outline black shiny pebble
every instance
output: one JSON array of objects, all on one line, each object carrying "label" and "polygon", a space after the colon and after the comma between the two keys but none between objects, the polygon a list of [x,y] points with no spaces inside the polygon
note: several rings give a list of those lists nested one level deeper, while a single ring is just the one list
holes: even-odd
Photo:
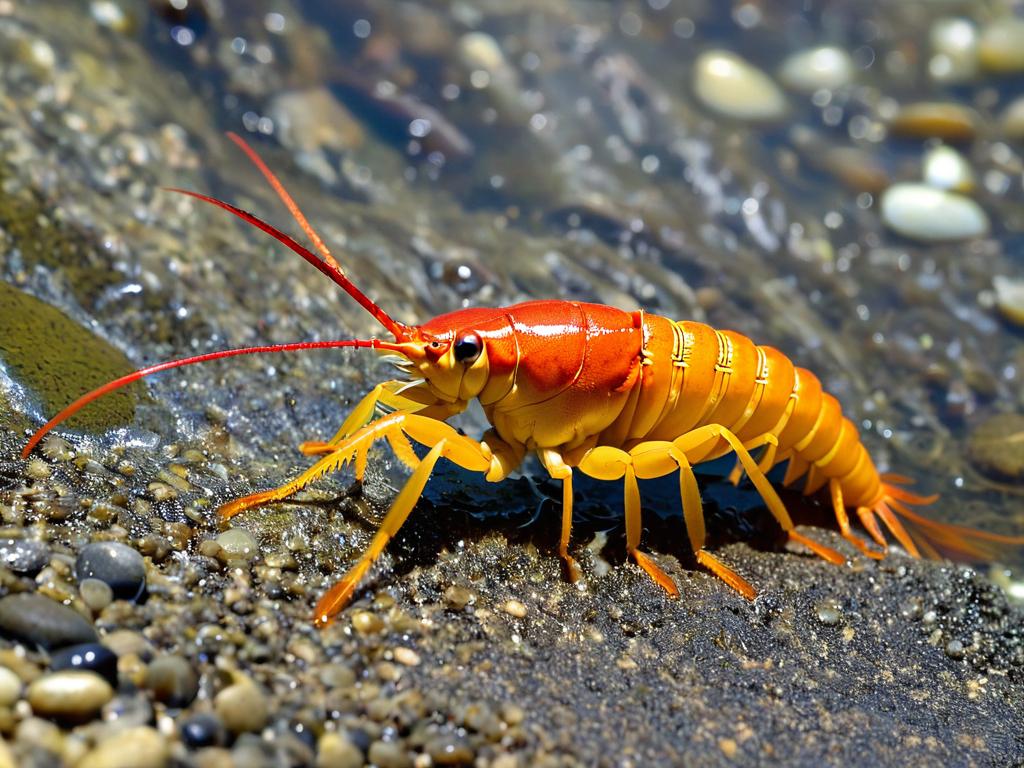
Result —
[{"label": "black shiny pebble", "polygon": [[80,584],[87,578],[95,578],[109,584],[116,599],[138,600],[142,595],[145,588],[146,572],[145,561],[137,551],[126,545],[116,542],[93,542],[82,548],[76,561],[76,576]]},{"label": "black shiny pebble", "polygon": [[19,593],[0,598],[0,634],[28,644],[50,650],[86,643],[94,643],[99,639],[91,623],[75,610],[37,593]]},{"label": "black shiny pebble", "polygon": [[223,746],[226,742],[226,732],[223,724],[216,715],[208,713],[200,713],[188,718],[178,726],[181,738],[187,747],[194,749],[213,746]]},{"label": "black shiny pebble", "polygon": [[34,575],[48,564],[50,556],[50,548],[42,542],[29,539],[19,539],[9,538],[0,540],[0,563],[14,572],[19,574]]},{"label": "black shiny pebble", "polygon": [[94,671],[105,679],[116,689],[118,684],[117,656],[109,649],[102,645],[95,643],[86,643],[65,648],[52,654],[50,666],[53,671],[68,670]]}]

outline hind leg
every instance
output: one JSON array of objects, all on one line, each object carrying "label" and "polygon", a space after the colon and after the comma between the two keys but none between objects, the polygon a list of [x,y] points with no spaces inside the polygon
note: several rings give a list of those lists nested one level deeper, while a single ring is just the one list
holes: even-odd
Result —
[{"label": "hind leg", "polygon": [[838,565],[846,562],[845,557],[834,549],[818,543],[797,532],[787,510],[776,492],[749,452],[734,434],[722,425],[713,424],[700,427],[672,441],[683,453],[703,448],[709,439],[724,439],[736,454],[740,463],[772,514],[791,540],[804,546],[827,561]]},{"label": "hind leg", "polygon": [[885,554],[870,549],[867,544],[852,532],[848,515],[846,511],[839,479],[832,479],[829,483],[830,493],[833,507],[842,536],[865,555],[874,559],[882,559]]}]

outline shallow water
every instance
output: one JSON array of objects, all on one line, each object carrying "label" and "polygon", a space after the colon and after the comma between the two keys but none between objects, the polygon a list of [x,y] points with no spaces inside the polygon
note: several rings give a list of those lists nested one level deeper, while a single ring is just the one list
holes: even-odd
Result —
[{"label": "shallow water", "polygon": [[[547,298],[593,301],[736,329],[816,372],[857,425],[879,468],[915,477],[917,492],[942,494],[927,515],[1009,534],[1024,534],[1022,306],[996,292],[997,279],[1021,281],[1024,116],[1013,119],[1013,103],[1024,91],[1024,32],[1006,19],[1021,11],[1016,2],[805,2],[799,14],[787,4],[666,0],[626,2],[396,2],[381,0],[95,0],[78,3],[0,1],[0,511],[7,533],[47,542],[57,563],[29,587],[76,606],[107,633],[130,625],[203,672],[199,710],[226,686],[222,665],[237,662],[281,702],[278,731],[326,689],[319,667],[342,656],[389,696],[400,688],[388,647],[350,627],[318,636],[306,622],[315,595],[364,545],[403,474],[386,449],[375,454],[360,493],[347,473],[317,485],[302,502],[251,513],[239,522],[261,545],[254,566],[213,547],[215,504],[283,482],[309,464],[295,444],[331,436],[357,398],[392,372],[365,353],[337,351],[231,360],[169,372],[85,418],[26,464],[16,457],[29,428],[85,390],[134,366],[236,346],[373,335],[381,329],[333,284],[250,226],[163,187],[180,187],[228,199],[293,233],[299,229],[225,131],[243,134],[284,182],[351,277],[393,316],[410,324],[453,309]],[[427,660],[450,658],[444,626],[467,659],[487,657],[491,673],[472,677],[489,698],[506,668],[541,702],[562,684],[534,688],[521,630],[543,626],[534,650],[566,646],[627,691],[651,626],[680,670],[749,631],[759,652],[735,652],[736,681],[701,669],[702,697],[667,684],[651,650],[641,667],[664,687],[671,712],[650,721],[643,702],[630,708],[647,763],[665,761],[673,727],[697,728],[724,681],[742,713],[758,712],[746,680],[752,653],[774,686],[794,683],[773,646],[797,612],[809,659],[821,656],[818,624],[802,601],[840,595],[861,648],[858,684],[876,691],[876,670],[918,647],[940,692],[932,722],[947,722],[975,670],[1016,669],[993,684],[1012,703],[1021,664],[1010,613],[970,574],[893,558],[876,565],[893,604],[880,602],[870,560],[818,577],[821,562],[770,550],[777,532],[754,492],[725,483],[728,461],[700,467],[712,549],[736,540],[728,555],[771,587],[754,607],[689,571],[698,610],[642,592],[650,585],[626,568],[608,570],[597,531],[612,528],[609,559],[621,563],[621,484],[579,481],[575,541],[591,581],[581,590],[558,582],[553,547],[560,489],[529,465],[525,476],[496,486],[447,468],[428,486],[421,517],[410,521],[368,610],[387,616],[386,640],[416,645]],[[84,542],[107,537],[128,542],[149,558],[151,602],[88,614],[67,563]],[[674,478],[642,488],[655,552],[687,557]],[[882,194],[895,184],[949,175],[965,190],[944,213],[928,213],[913,187],[900,210],[882,215]],[[842,710],[846,702],[796,688],[781,695],[806,764],[821,764],[823,747],[800,738],[806,712]],[[1019,759],[1019,725],[985,697],[976,726],[1007,741],[992,754]],[[728,763],[729,716],[702,726],[715,740],[691,747],[705,764]],[[817,74],[785,62],[793,54],[827,44],[845,65]],[[729,71],[730,51],[762,71],[737,83],[696,83],[697,70]],[[296,674],[264,661],[286,656],[281,622],[312,661]],[[928,41],[952,30],[962,36],[1010,36],[963,52]],[[831,526],[821,501],[784,496],[797,518]],[[606,702],[587,674],[572,679],[583,715]],[[446,590],[466,584],[478,593],[480,613],[453,611]],[[513,597],[530,603],[530,619],[506,628],[500,606]],[[770,697],[757,737],[771,746],[778,702]],[[346,713],[345,727],[382,730],[366,710]],[[917,703],[919,681],[896,681],[892,696]],[[454,675],[416,684],[429,692],[466,683]],[[886,734],[901,756],[911,737],[901,724]],[[938,170],[929,153],[946,144],[958,152]],[[460,424],[474,436],[486,425],[472,412]],[[530,735],[521,751],[535,758],[544,738]],[[179,644],[181,621],[203,626]],[[317,718],[340,716],[317,697]],[[900,107],[938,101],[921,116]],[[844,633],[832,658],[849,658]],[[596,740],[575,755],[603,754]]]}]

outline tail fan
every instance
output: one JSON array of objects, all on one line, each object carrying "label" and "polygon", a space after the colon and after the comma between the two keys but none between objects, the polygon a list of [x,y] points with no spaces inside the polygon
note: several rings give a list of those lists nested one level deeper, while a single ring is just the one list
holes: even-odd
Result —
[{"label": "tail fan", "polygon": [[906,478],[889,475],[883,475],[882,496],[871,508],[909,553],[916,556],[924,555],[936,559],[944,557],[954,560],[971,562],[992,561],[1004,558],[1008,551],[1024,545],[1024,536],[1012,536],[993,533],[965,526],[934,521],[914,511],[909,507],[926,505],[934,502],[939,496],[921,496],[898,486],[898,482],[907,482]]}]

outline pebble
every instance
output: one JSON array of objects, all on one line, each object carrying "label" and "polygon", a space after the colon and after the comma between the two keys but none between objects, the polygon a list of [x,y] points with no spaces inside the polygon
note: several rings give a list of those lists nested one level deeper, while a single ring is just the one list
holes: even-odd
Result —
[{"label": "pebble", "polygon": [[525,618],[527,614],[527,608],[520,600],[510,599],[504,604],[503,609],[506,613],[516,618]]},{"label": "pebble", "polygon": [[930,31],[930,39],[932,54],[928,64],[929,75],[936,81],[943,83],[960,83],[972,80],[978,72],[978,30],[972,21],[962,18],[945,18],[934,21]]},{"label": "pebble", "polygon": [[834,600],[826,599],[818,604],[815,609],[818,621],[825,626],[836,626],[841,622],[843,613],[840,606]]},{"label": "pebble", "polygon": [[948,657],[955,660],[959,660],[963,658],[965,654],[965,649],[963,643],[958,640],[952,640],[945,646],[945,652]]},{"label": "pebble", "polygon": [[956,193],[938,189],[924,184],[904,183],[894,185],[883,193],[880,201],[881,217],[886,226],[899,234],[914,240],[933,242],[965,239],[981,236],[989,231],[989,222],[984,210],[974,201]]},{"label": "pebble", "polygon": [[278,128],[282,144],[290,149],[310,152],[327,149],[339,152],[356,148],[362,145],[365,139],[363,128],[342,103],[326,88],[317,87],[304,90],[284,91],[271,100],[268,112]]},{"label": "pebble", "polygon": [[48,650],[84,643],[94,642],[98,639],[94,628],[82,615],[70,608],[36,593],[20,593],[0,598],[0,633],[26,643],[40,646]]},{"label": "pebble", "polygon": [[180,656],[170,655],[157,658],[148,666],[146,680],[146,688],[152,691],[156,700],[175,708],[187,706],[197,695],[199,683],[198,676],[190,663]]},{"label": "pebble", "polygon": [[365,611],[357,611],[352,614],[351,620],[353,628],[361,635],[367,635],[379,633],[384,629],[384,623],[382,619],[372,612],[363,610]]},{"label": "pebble", "polygon": [[146,726],[139,726],[115,732],[103,740],[77,764],[75,768],[162,768],[167,765],[170,759],[170,749],[164,736],[152,727]]},{"label": "pebble", "polygon": [[116,598],[134,600],[140,597],[145,587],[146,573],[145,561],[137,551],[126,545],[118,542],[105,541],[91,543],[82,548],[76,562],[76,576],[80,583],[89,578],[99,579],[110,586]]},{"label": "pebble", "polygon": [[750,121],[771,121],[781,119],[789,111],[785,95],[768,75],[734,53],[724,50],[711,50],[700,55],[694,65],[694,90],[699,99],[709,108],[727,117]]},{"label": "pebble", "polygon": [[18,724],[13,739],[20,744],[35,747],[59,756],[63,752],[64,740],[61,730],[54,724],[46,720],[36,717],[27,717]]},{"label": "pebble", "polygon": [[200,713],[190,717],[177,725],[183,741],[191,749],[199,749],[205,747],[223,746],[227,740],[225,729],[223,724],[217,716],[211,713]]},{"label": "pebble", "polygon": [[399,647],[394,650],[393,655],[395,661],[405,666],[417,666],[421,663],[421,659],[420,655],[410,648],[404,647]]},{"label": "pebble", "polygon": [[0,540],[0,564],[16,573],[34,575],[49,563],[50,553],[49,547],[42,542],[30,539],[18,539],[11,538]]},{"label": "pebble", "polygon": [[949,146],[939,146],[926,151],[922,164],[924,181],[929,185],[941,189],[947,189],[955,192],[970,193],[975,189],[975,179],[973,171],[967,159],[959,152]]},{"label": "pebble", "polygon": [[431,758],[434,765],[450,766],[471,765],[475,757],[474,751],[464,740],[454,736],[440,736],[429,741],[425,747],[425,751]]},{"label": "pebble", "polygon": [[1024,95],[1012,101],[1004,110],[1000,119],[1000,126],[1003,133],[1007,139],[1015,140],[1019,141],[1024,139]]},{"label": "pebble", "polygon": [[65,670],[44,675],[29,685],[26,697],[36,715],[75,722],[85,721],[96,715],[103,706],[113,698],[114,692],[111,686],[104,679],[94,672],[86,671]]},{"label": "pebble", "polygon": [[113,602],[114,596],[112,588],[105,582],[95,578],[89,578],[83,579],[79,586],[79,592],[83,601],[94,613],[98,613],[108,606]]},{"label": "pebble", "polygon": [[364,757],[362,751],[345,736],[339,733],[327,732],[319,739],[317,753],[316,768],[361,768],[364,764]]},{"label": "pebble", "polygon": [[369,762],[374,764],[379,768],[412,768],[413,764],[406,751],[401,745],[394,742],[378,740],[372,743],[368,751]]},{"label": "pebble", "polygon": [[244,528],[234,527],[223,532],[216,537],[215,542],[225,551],[227,560],[233,560],[240,559],[246,561],[252,560],[259,552],[258,544],[252,534]]},{"label": "pebble", "polygon": [[52,654],[50,666],[53,671],[73,670],[94,672],[102,677],[114,687],[118,686],[118,658],[111,650],[96,642],[68,647]]},{"label": "pebble", "polygon": [[993,284],[996,294],[996,306],[1006,319],[1016,325],[1024,327],[1024,279],[1006,277],[997,275],[993,279]]},{"label": "pebble", "polygon": [[952,142],[966,142],[972,140],[976,135],[979,118],[973,110],[955,103],[945,102],[917,102],[902,107],[890,124],[890,130],[895,135],[914,138],[939,138]]},{"label": "pebble", "polygon": [[12,707],[20,698],[22,687],[22,681],[15,673],[6,667],[0,666],[0,707]]},{"label": "pebble", "polygon": [[781,65],[778,72],[779,80],[790,89],[805,93],[812,93],[818,90],[835,90],[853,81],[855,74],[855,66],[849,54],[841,48],[830,46],[823,46],[791,54]]},{"label": "pebble", "polygon": [[1024,71],[1024,19],[1007,17],[993,20],[981,30],[978,45],[978,56],[981,67],[991,72],[1012,73]]},{"label": "pebble", "polygon": [[1024,481],[1024,415],[1013,413],[995,415],[983,422],[972,431],[967,440],[967,455],[972,464],[983,474],[1010,481]]},{"label": "pebble", "polygon": [[111,29],[117,32],[126,34],[132,31],[134,24],[132,18],[127,15],[120,5],[112,0],[94,0],[90,5],[90,13],[94,20],[100,25]]},{"label": "pebble", "polygon": [[214,710],[229,731],[235,734],[260,731],[266,724],[269,716],[268,702],[262,690],[253,682],[247,680],[229,685],[217,694],[214,701]]},{"label": "pebble", "polygon": [[452,585],[445,590],[444,595],[445,605],[452,610],[461,610],[473,600],[473,593],[468,589],[462,586]]}]

